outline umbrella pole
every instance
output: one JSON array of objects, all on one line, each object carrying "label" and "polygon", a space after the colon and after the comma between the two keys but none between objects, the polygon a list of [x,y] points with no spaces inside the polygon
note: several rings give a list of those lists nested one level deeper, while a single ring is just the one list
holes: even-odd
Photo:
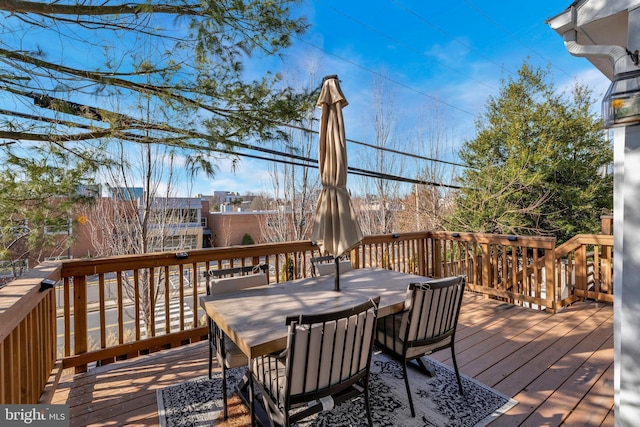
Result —
[{"label": "umbrella pole", "polygon": [[339,275],[339,265],[338,258],[336,257],[334,257],[335,267],[335,280],[334,291],[340,292],[339,280],[340,282]]}]

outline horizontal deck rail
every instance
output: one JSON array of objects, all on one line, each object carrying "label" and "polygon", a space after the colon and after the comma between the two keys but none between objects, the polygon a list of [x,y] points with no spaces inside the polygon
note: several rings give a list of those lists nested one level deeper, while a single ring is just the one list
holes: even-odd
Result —
[{"label": "horizontal deck rail", "polygon": [[[2,377],[12,379],[0,386],[0,403],[36,401],[57,359],[63,368],[75,368],[78,373],[84,371],[92,364],[102,364],[196,341],[206,338],[207,330],[203,312],[198,303],[199,297],[205,294],[206,271],[217,268],[266,264],[270,284],[311,275],[311,258],[319,255],[319,248],[309,241],[290,242],[195,250],[184,253],[159,253],[61,261],[50,271],[44,271],[25,288],[21,279],[6,286],[0,295],[16,294],[13,299],[3,299],[0,314],[0,350]],[[432,277],[465,274],[469,290],[511,303],[553,312],[574,301],[585,298],[613,301],[612,269],[613,237],[581,235],[556,248],[554,238],[446,232],[413,232],[365,237],[359,246],[351,250],[351,260],[355,268],[377,267]],[[44,276],[60,281],[61,286],[41,293],[33,290]],[[21,356],[37,353],[42,355],[29,359]],[[8,314],[17,320],[5,323]]]}]

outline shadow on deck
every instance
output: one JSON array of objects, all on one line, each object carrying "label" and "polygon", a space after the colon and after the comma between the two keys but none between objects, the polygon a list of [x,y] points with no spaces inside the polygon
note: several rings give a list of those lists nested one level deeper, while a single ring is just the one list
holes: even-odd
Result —
[{"label": "shadow on deck", "polygon": [[[557,426],[561,424],[613,426],[613,305],[586,301],[577,303],[554,315],[495,301],[467,291],[463,305],[456,337],[456,353],[461,372],[517,400],[516,406],[493,422],[490,426]],[[83,374],[63,375],[51,403],[70,405],[71,426],[100,425],[159,425],[156,393],[157,389],[207,374],[208,347],[205,341],[93,369]],[[451,365],[449,349],[433,354],[433,358]],[[237,420],[236,426],[246,423],[245,417]]]}]

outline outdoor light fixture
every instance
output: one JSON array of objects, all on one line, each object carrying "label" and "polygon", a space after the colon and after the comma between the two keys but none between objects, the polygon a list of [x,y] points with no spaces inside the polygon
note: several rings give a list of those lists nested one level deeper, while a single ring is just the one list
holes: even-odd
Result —
[{"label": "outdoor light fixture", "polygon": [[616,74],[613,81],[604,98],[602,106],[602,113],[605,128],[631,125],[640,123],[640,70],[633,71]]},{"label": "outdoor light fixture", "polygon": [[48,279],[43,279],[40,283],[40,285],[39,292],[43,292],[54,287],[56,283],[54,280]]}]

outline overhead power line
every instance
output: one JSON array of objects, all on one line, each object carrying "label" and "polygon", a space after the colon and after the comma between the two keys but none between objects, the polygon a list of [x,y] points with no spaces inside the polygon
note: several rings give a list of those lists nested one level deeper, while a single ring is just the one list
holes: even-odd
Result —
[{"label": "overhead power line", "polygon": [[549,64],[550,64],[568,77],[572,78],[573,76],[560,67],[556,65],[550,60],[545,57],[526,43],[507,30],[491,17],[468,0],[463,0],[467,5],[477,13],[483,17],[493,25],[504,33],[512,39],[520,44],[529,50]]},{"label": "overhead power line", "polygon": [[[397,0],[390,0],[394,3],[399,7],[405,11],[413,15],[431,27],[438,31],[444,35],[448,38],[473,52],[479,56],[485,59],[497,67],[502,70],[504,69],[503,65],[497,63],[489,57],[484,54],[468,44],[460,40],[440,27],[429,20],[422,15]],[[504,70],[513,75],[514,73],[508,70]]]},{"label": "overhead power line", "polygon": [[[35,105],[45,108],[90,119],[100,121],[104,121],[101,114],[105,113],[111,117],[116,117],[123,123],[134,123],[146,125],[138,120],[122,114],[110,112],[106,110],[72,102],[46,95],[37,94],[32,92],[26,93],[25,91],[22,95],[33,99]],[[398,150],[379,146],[351,139],[346,141],[377,150],[405,156],[419,160],[422,160],[466,168],[469,166],[463,164],[450,161],[442,160]],[[268,148],[240,142],[233,142],[238,147],[258,151],[274,155],[278,155],[287,156],[301,160],[309,161],[314,159],[305,158],[291,153],[285,153],[274,150]],[[306,128],[302,126],[284,123],[279,123],[278,125],[294,129],[313,134],[319,134],[319,131]],[[19,117],[23,117],[20,113],[12,112],[8,115]],[[203,138],[207,138],[205,134],[199,134],[198,137]],[[87,128],[79,124],[78,127]]]},{"label": "overhead power line", "polygon": [[297,40],[314,48],[328,55],[366,71],[372,74],[380,77],[404,88],[426,97],[441,104],[446,105],[451,108],[459,111],[470,116],[475,117],[475,115],[469,111],[442,100],[427,93],[410,86],[404,83],[389,77],[364,66],[353,61],[330,52],[310,42],[297,37],[296,38]]},{"label": "overhead power line", "polygon": [[[267,161],[309,168],[318,169],[318,160],[311,158],[245,143],[234,142],[234,147],[261,152],[272,156],[285,157],[286,159],[267,157],[233,150],[227,147],[222,148],[208,147],[210,151]],[[47,102],[41,102],[42,97],[29,92],[28,96],[34,99],[34,105],[86,118],[87,112],[91,113],[90,118],[102,122],[102,115],[96,114],[99,110],[93,107],[47,96]],[[429,181],[358,168],[349,166],[347,171],[354,175],[378,179],[383,179],[407,183],[428,185],[456,189],[462,188],[459,186]],[[47,120],[43,117],[32,116],[6,110],[0,110],[0,114],[9,115],[36,120]],[[203,147],[195,144],[187,143],[174,143],[167,140],[167,145],[183,148],[203,149]],[[138,120],[118,113],[119,118],[131,124],[138,124],[143,123]],[[197,132],[188,132],[195,138],[209,139],[207,135]],[[356,141],[352,141],[375,149],[384,148]],[[180,133],[181,130],[168,128],[163,131]],[[385,149],[389,151],[404,155],[408,154],[397,150]],[[308,132],[316,133],[318,132],[300,127],[295,128]],[[435,161],[437,160],[409,154],[413,157]],[[452,162],[440,161],[441,162],[456,165]],[[85,127],[78,123],[79,128]]]},{"label": "overhead power line", "polygon": [[[378,146],[368,143],[348,138],[345,141],[377,150],[388,152],[405,156],[420,160],[431,161],[431,162],[447,164],[452,166],[456,166],[465,168],[469,168],[469,166],[464,164],[424,156],[404,151]],[[283,123],[280,123],[279,125],[297,130],[314,134],[319,134],[319,131],[306,128],[301,126]]]},{"label": "overhead power line", "polygon": [[403,47],[410,52],[418,56],[427,58],[440,66],[460,75],[492,90],[496,90],[496,88],[483,81],[477,79],[443,63],[432,57],[428,57],[427,55],[404,42],[392,37],[376,28],[334,7],[326,5],[328,8],[372,32],[377,34],[385,38],[395,44]]},{"label": "overhead power line", "polygon": [[[434,186],[453,189],[460,189],[464,187],[455,185],[442,183],[414,178],[409,178],[401,176],[362,169],[348,166],[348,174],[353,175],[377,179],[382,179],[399,182]],[[278,163],[301,167],[318,169],[317,160],[308,158],[306,162],[297,162],[292,160],[269,158],[252,154],[239,152],[228,152],[229,154],[233,154],[238,156]]]}]

